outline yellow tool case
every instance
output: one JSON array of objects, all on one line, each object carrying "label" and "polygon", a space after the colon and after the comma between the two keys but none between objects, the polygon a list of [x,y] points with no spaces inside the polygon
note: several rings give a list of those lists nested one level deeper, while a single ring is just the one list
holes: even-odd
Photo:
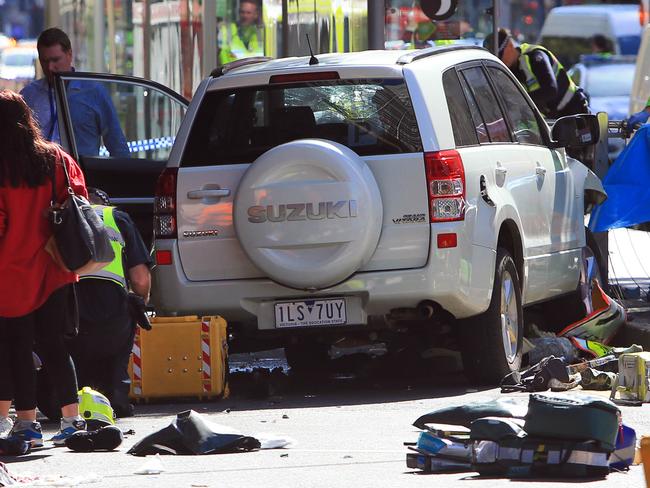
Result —
[{"label": "yellow tool case", "polygon": [[226,321],[221,316],[209,316],[201,318],[197,316],[185,316],[181,317],[155,317],[151,320],[152,329],[146,332],[137,327],[129,368],[131,380],[130,397],[134,400],[170,397],[188,397],[211,398],[228,396],[227,345]]}]

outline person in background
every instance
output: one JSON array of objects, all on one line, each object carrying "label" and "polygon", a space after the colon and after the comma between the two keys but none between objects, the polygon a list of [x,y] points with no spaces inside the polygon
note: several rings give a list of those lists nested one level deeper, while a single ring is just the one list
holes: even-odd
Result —
[{"label": "person in background", "polygon": [[33,446],[44,445],[40,424],[36,420],[36,373],[32,354],[35,342],[42,347],[42,358],[52,372],[53,384],[60,402],[62,415],[60,431],[51,439],[56,446],[65,444],[65,439],[78,430],[85,430],[85,422],[79,414],[75,373],[64,338],[65,333],[73,328],[74,310],[75,304],[72,286],[79,276],[60,267],[46,249],[52,235],[47,213],[51,203],[54,183],[61,203],[68,197],[63,165],[67,168],[71,186],[77,194],[87,197],[83,173],[74,160],[57,146],[44,140],[28,107],[21,96],[11,91],[0,91],[0,164],[0,277],[0,351],[0,404],[2,417],[6,417],[8,403],[14,400],[17,418],[9,435],[27,441]]},{"label": "person in background", "polygon": [[[563,66],[549,50],[541,46],[523,43],[519,45],[506,29],[501,28],[498,32],[498,50],[497,55],[512,72],[525,88],[532,99],[544,116],[553,119],[568,115],[589,113],[589,107],[587,98],[583,91],[575,84],[567,74]],[[493,48],[493,34],[486,36],[483,46],[489,49]]]},{"label": "person in background", "polygon": [[264,48],[263,35],[259,25],[259,10],[258,3],[254,0],[240,0],[239,7],[239,23],[227,23],[222,25],[218,33],[219,51],[219,63],[222,65],[240,59],[256,56],[264,56]]},{"label": "person in background", "polygon": [[595,34],[592,38],[591,42],[592,54],[594,54],[604,58],[612,56],[613,52],[613,45],[611,41],[605,36],[601,34]]},{"label": "person in background", "polygon": [[650,117],[650,98],[647,99],[646,105],[644,109],[636,113],[631,115],[626,121],[627,133],[630,134],[639,126],[646,123]]},{"label": "person in background", "polygon": [[[129,149],[109,93],[100,83],[83,80],[72,80],[67,83],[66,93],[79,156],[99,156],[102,142],[112,157],[129,158]],[[73,54],[70,40],[66,33],[57,28],[50,28],[40,34],[37,41],[39,61],[45,76],[28,84],[20,93],[33,111],[44,136],[52,142],[61,143],[57,117],[57,109],[54,88],[54,73],[75,71],[72,65]]]},{"label": "person in background", "polygon": [[88,188],[90,201],[98,215],[108,228],[115,253],[115,260],[99,271],[88,275],[82,275],[77,286],[80,319],[79,334],[70,341],[71,354],[74,360],[80,385],[92,387],[107,396],[117,417],[133,416],[133,407],[128,400],[130,381],[127,369],[134,338],[136,324],[130,309],[129,290],[145,302],[149,299],[151,284],[150,267],[153,261],[137,229],[128,214],[111,206],[108,195],[99,189]]}]

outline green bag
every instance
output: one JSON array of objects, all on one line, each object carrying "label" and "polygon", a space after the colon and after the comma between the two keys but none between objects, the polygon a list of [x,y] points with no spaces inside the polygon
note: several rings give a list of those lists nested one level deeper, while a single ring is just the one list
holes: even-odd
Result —
[{"label": "green bag", "polygon": [[620,420],[620,410],[614,403],[601,397],[585,395],[570,395],[538,393],[530,395],[524,428],[529,436],[550,439],[572,440],[577,442],[596,441],[604,451],[611,452],[615,450],[616,441]]}]

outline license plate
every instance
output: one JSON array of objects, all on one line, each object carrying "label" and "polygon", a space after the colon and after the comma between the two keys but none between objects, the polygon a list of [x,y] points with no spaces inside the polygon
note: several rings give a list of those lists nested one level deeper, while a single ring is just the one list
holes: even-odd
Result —
[{"label": "license plate", "polygon": [[346,306],[345,299],[335,299],[307,300],[302,301],[282,302],[275,304],[275,324],[277,328],[286,327],[304,327],[319,326],[340,325],[346,323]]}]

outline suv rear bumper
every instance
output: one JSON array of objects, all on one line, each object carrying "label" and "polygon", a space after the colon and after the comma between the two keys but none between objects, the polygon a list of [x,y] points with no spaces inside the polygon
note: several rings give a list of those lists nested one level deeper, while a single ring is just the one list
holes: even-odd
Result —
[{"label": "suv rear bumper", "polygon": [[[157,240],[156,250],[170,250],[172,254],[172,265],[157,265],[153,271],[152,303],[160,315],[217,314],[225,317],[228,321],[249,322],[266,313],[270,302],[292,299],[309,299],[331,297],[359,297],[361,301],[363,322],[371,315],[383,315],[396,308],[413,308],[426,299],[437,303],[457,318],[463,318],[479,314],[487,309],[490,301],[496,255],[495,250],[470,244],[470,252],[461,248],[436,250],[430,254],[428,264],[423,268],[386,271],[373,271],[357,273],[338,285],[312,293],[283,286],[269,279],[253,279],[206,281],[188,281],[183,271],[176,240]],[[275,325],[266,320],[259,320],[258,329],[273,329]],[[472,256],[472,262],[467,261],[462,256]]]}]

